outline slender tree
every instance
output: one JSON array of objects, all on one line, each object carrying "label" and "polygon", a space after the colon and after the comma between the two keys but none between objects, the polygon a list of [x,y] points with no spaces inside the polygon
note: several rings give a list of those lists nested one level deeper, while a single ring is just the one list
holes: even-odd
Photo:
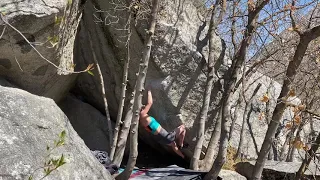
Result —
[{"label": "slender tree", "polygon": [[319,148],[320,144],[320,133],[319,133],[316,140],[312,145],[310,149],[310,150],[307,151],[306,157],[303,161],[297,173],[296,172],[295,180],[299,180],[302,179],[305,172],[308,168],[310,164],[310,163],[314,157],[316,153]]},{"label": "slender tree", "polygon": [[[119,102],[117,118],[113,137],[113,141],[110,154],[110,159],[113,160],[114,158],[115,151],[116,151],[119,134],[119,131],[121,123],[124,106],[127,85],[128,79],[128,75],[130,59],[130,48],[131,28],[131,21],[132,13],[130,12],[128,17],[126,26],[127,30],[127,34],[128,36],[126,44],[127,52],[127,57],[125,62],[124,65],[123,73],[122,86],[120,98],[120,102]],[[120,161],[119,165],[121,163]]]},{"label": "slender tree", "polygon": [[127,165],[125,169],[116,179],[125,180],[129,179],[129,178],[136,163],[136,161],[138,154],[138,133],[139,115],[142,104],[142,97],[147,70],[151,51],[152,42],[152,38],[154,34],[156,22],[157,12],[158,8],[159,0],[153,0],[152,3],[152,7],[150,20],[150,24],[149,28],[147,32],[147,37],[145,41],[145,46],[143,51],[143,55],[141,61],[136,84],[135,89],[136,92],[134,98],[133,112],[134,112],[130,129],[130,150],[129,159]]},{"label": "slender tree", "polygon": [[[304,31],[300,31],[296,24],[294,19],[292,9],[290,12],[292,27],[299,37],[299,42],[295,50],[294,56],[290,61],[285,74],[286,79],[284,80],[280,95],[279,95],[277,104],[274,111],[272,116],[272,120],[269,124],[268,129],[261,148],[258,158],[255,164],[252,176],[252,179],[257,180],[261,179],[261,176],[266,159],[268,153],[270,149],[273,142],[274,137],[283,114],[287,106],[286,103],[293,82],[295,78],[295,76],[308,47],[309,43],[316,38],[320,36],[320,26],[316,26],[310,29]],[[294,6],[295,0],[292,4],[293,8]]]},{"label": "slender tree", "polygon": [[[212,11],[209,28],[208,32],[209,36],[209,52],[208,63],[207,65],[208,69],[207,80],[204,94],[204,98],[201,110],[199,124],[199,128],[197,132],[197,142],[195,148],[193,158],[192,156],[190,167],[193,169],[198,170],[199,168],[199,163],[198,163],[202,149],[204,139],[205,127],[205,122],[207,118],[210,102],[211,92],[213,87],[214,81],[214,71],[215,73],[214,65],[215,59],[214,55],[215,51],[215,42],[214,44],[215,36],[215,30],[218,24],[221,22],[226,10],[226,0],[220,1],[222,0],[217,0],[215,5]],[[221,3],[222,5],[218,22],[215,21],[216,8],[216,4],[217,5]]]},{"label": "slender tree", "polygon": [[111,124],[111,120],[108,105],[107,98],[106,98],[104,82],[102,72],[100,68],[100,66],[95,53],[91,35],[89,31],[88,33],[88,37],[91,50],[93,57],[93,59],[96,65],[98,72],[100,80],[101,88],[102,97],[104,102],[105,110],[107,121],[109,140],[109,147],[108,151],[110,152],[110,150],[112,146],[113,133]]},{"label": "slender tree", "polygon": [[263,8],[270,0],[258,0],[254,6],[250,4],[248,8],[248,18],[245,33],[244,31],[244,36],[241,42],[231,66],[224,77],[224,90],[222,98],[222,113],[221,134],[220,139],[219,150],[218,154],[211,169],[207,175],[206,173],[205,180],[216,179],[222,167],[226,160],[228,141],[229,132],[230,116],[230,104],[232,96],[232,91],[233,93],[236,84],[237,76],[241,71],[241,69],[246,57],[247,48],[251,41],[253,33],[257,27],[257,22],[258,16],[260,12]]}]

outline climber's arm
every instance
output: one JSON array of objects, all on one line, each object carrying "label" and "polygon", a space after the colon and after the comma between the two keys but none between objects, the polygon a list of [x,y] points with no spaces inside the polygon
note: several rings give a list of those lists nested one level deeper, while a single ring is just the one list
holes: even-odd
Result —
[{"label": "climber's arm", "polygon": [[151,107],[153,103],[152,95],[150,90],[148,90],[148,101],[145,107],[141,112],[141,114],[147,114]]}]

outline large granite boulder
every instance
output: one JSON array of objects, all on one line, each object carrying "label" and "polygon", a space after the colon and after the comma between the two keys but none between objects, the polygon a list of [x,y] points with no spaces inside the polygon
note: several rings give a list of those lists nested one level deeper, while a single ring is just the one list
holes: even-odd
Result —
[{"label": "large granite boulder", "polygon": [[[265,180],[271,180],[294,179],[295,175],[295,174],[299,169],[301,162],[288,162],[270,161],[266,161],[262,174],[262,179]],[[251,162],[241,162],[237,163],[235,167],[237,172],[242,175],[249,179],[251,178],[255,162],[253,161],[249,161]],[[305,173],[305,177],[309,179],[320,179],[320,174],[317,168],[317,164],[311,163],[308,169]]]},{"label": "large granite boulder", "polygon": [[[154,39],[154,45],[152,48],[152,52],[147,75],[146,85],[152,88],[154,103],[150,112],[169,132],[182,123],[184,123],[188,129],[187,138],[190,142],[194,136],[194,122],[200,109],[204,83],[206,79],[203,71],[195,71],[200,63],[199,58],[195,56],[196,46],[195,42],[197,31],[202,23],[197,16],[197,9],[191,0],[184,1],[185,6],[179,6],[178,2],[174,2],[168,1],[161,3],[159,19]],[[115,121],[122,82],[123,63],[126,57],[127,51],[123,42],[125,40],[120,38],[124,32],[118,30],[124,23],[121,18],[116,25],[107,26],[104,22],[100,22],[100,17],[103,21],[108,14],[104,12],[112,8],[108,1],[93,0],[95,1],[87,1],[78,35],[77,62],[77,68],[81,69],[87,64],[93,62],[91,49],[88,45],[87,34],[88,30],[92,35],[95,53],[101,67],[103,73],[108,101],[111,116]],[[77,80],[74,92],[79,93],[90,103],[102,111],[104,107],[102,99],[100,95],[100,81],[98,76],[91,76],[88,74],[80,74]],[[133,28],[130,43],[130,54],[131,58],[130,67],[128,78],[128,92],[133,89],[135,83],[139,62],[142,54],[144,30]],[[217,57],[221,51],[220,40],[217,39]],[[148,141],[148,136],[142,136],[145,140]],[[123,12],[117,12],[120,14],[127,14]],[[98,74],[95,69],[93,74]],[[192,82],[191,77],[196,80]],[[164,4],[169,2],[169,6]]]},{"label": "large granite boulder", "polygon": [[[110,175],[91,153],[83,141],[74,130],[68,119],[52,99],[37,96],[16,88],[9,88],[0,86],[0,165],[0,179],[8,180],[19,179],[27,179],[32,174],[35,179],[39,179],[44,176],[43,165],[52,158],[59,158],[63,154],[66,163],[47,176],[46,179],[58,180],[73,179],[81,180],[84,179],[112,179]],[[65,131],[65,144],[47,152],[46,147],[49,146],[51,150],[54,146],[54,141],[59,139],[58,136],[61,131]]]},{"label": "large granite boulder", "polygon": [[[8,22],[24,35],[43,57],[40,56],[19,33],[7,25],[0,19],[0,32],[4,34],[0,40],[0,75],[5,76],[9,80],[23,89],[35,94],[52,98],[56,101],[60,100],[64,97],[71,87],[75,79],[75,75],[69,76],[62,76],[57,74],[58,69],[46,61],[50,61],[58,67],[61,61],[64,65],[59,68],[72,71],[71,64],[73,57],[74,40],[78,25],[78,20],[81,15],[79,8],[80,5],[79,0],[74,0],[71,5],[65,0],[31,0],[27,1],[5,0],[1,0],[0,5],[0,12],[3,13],[4,20]],[[51,43],[56,44],[55,48]],[[60,74],[66,74],[61,71]],[[64,15],[68,18],[63,17]]]},{"label": "large granite boulder", "polygon": [[[201,31],[202,22],[197,14],[198,8],[197,1],[185,0],[182,6],[178,1],[164,1],[160,4],[160,8],[152,50],[146,82],[146,87],[152,88],[154,103],[150,111],[150,115],[154,116],[161,124],[165,128],[170,131],[182,123],[187,126],[187,135],[186,139],[190,145],[188,150],[193,150],[197,126],[195,121],[198,117],[202,103],[204,87],[206,80],[205,73],[207,68],[198,69],[201,65],[201,56],[197,50],[198,45],[197,38],[203,39],[205,30]],[[112,6],[109,1],[99,0],[87,1],[77,37],[76,52],[76,68],[83,69],[88,64],[93,63],[92,51],[87,38],[89,32],[92,36],[94,51],[102,70],[106,89],[106,94],[112,119],[116,119],[122,81],[123,64],[127,53],[125,44],[126,40],[123,36],[125,31],[118,30],[125,24],[126,13],[122,11],[112,11]],[[261,112],[265,111],[265,103],[258,101],[268,90],[271,102],[271,111],[274,107],[282,86],[258,71],[251,76],[246,85],[248,89],[245,94],[249,99],[258,83],[262,83],[262,87],[253,99],[253,109],[246,124],[245,132],[244,154],[249,158],[255,158],[263,141],[267,126],[267,121],[258,119]],[[73,92],[82,95],[85,100],[103,112],[104,106],[101,96],[101,87],[98,72],[94,70],[95,77],[88,74],[80,74]],[[130,43],[130,56],[131,60],[128,78],[128,93],[133,89],[142,52],[145,31],[147,27],[145,21],[138,21],[140,26],[133,28]],[[204,146],[207,146],[214,125],[215,109],[219,95],[218,88],[216,86],[212,96],[214,101],[211,106],[207,123]],[[236,124],[231,144],[234,148],[238,146],[243,114],[244,105],[242,102],[238,111],[234,112],[236,108],[232,108],[232,115],[236,114]],[[159,147],[142,128],[140,132],[140,137],[149,144],[159,150]],[[220,40],[216,37],[216,58],[220,55],[222,48]],[[227,55],[222,64],[225,69],[230,64]],[[110,19],[110,12],[122,17],[117,19]],[[238,92],[236,92],[232,103],[236,104],[238,97]],[[287,111],[284,119],[288,119],[293,114]],[[207,47],[204,47],[202,53],[207,57]]]}]

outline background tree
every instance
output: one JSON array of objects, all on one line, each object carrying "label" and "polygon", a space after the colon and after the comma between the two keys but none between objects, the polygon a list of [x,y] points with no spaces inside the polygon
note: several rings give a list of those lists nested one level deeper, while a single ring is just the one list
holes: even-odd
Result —
[{"label": "background tree", "polygon": [[244,31],[244,36],[241,42],[231,66],[228,70],[224,77],[224,90],[222,98],[222,106],[221,104],[222,112],[222,121],[220,141],[218,154],[210,171],[205,177],[205,179],[216,179],[222,167],[226,160],[228,141],[229,132],[230,114],[230,104],[233,90],[236,84],[237,76],[240,72],[246,57],[247,48],[251,41],[253,32],[254,32],[257,26],[257,19],[260,12],[263,8],[269,1],[262,0],[258,0],[255,4],[248,2],[248,18],[245,33]]},{"label": "background tree", "polygon": [[[209,37],[209,54],[207,67],[208,69],[207,76],[207,80],[204,94],[204,98],[201,110],[199,122],[199,128],[197,134],[197,142],[195,147],[194,154],[191,160],[191,164],[190,165],[191,169],[198,170],[199,166],[198,162],[199,160],[202,149],[204,139],[205,129],[205,122],[207,118],[208,114],[209,106],[210,104],[211,92],[213,88],[214,80],[214,73],[216,70],[214,69],[215,59],[215,43],[214,45],[215,30],[217,26],[222,20],[226,10],[226,0],[217,0],[215,4],[216,5],[213,5],[210,21],[208,33]],[[221,5],[220,11],[219,15],[218,20],[214,20],[217,12],[217,7],[220,3]]]},{"label": "background tree", "polygon": [[145,42],[145,46],[143,51],[143,55],[141,61],[139,69],[137,81],[135,87],[134,105],[132,111],[134,112],[134,116],[132,117],[132,121],[130,129],[130,150],[129,159],[126,167],[124,171],[118,176],[117,175],[117,179],[123,180],[127,180],[130,176],[135,165],[138,154],[138,130],[140,110],[142,105],[142,98],[144,87],[145,80],[150,56],[152,43],[152,38],[154,34],[157,14],[159,1],[157,0],[153,0],[152,3],[152,7],[150,20],[150,24],[149,28],[146,33],[147,37]]},{"label": "background tree", "polygon": [[[286,75],[287,78],[284,80],[281,92],[278,98],[278,102],[276,106],[272,116],[272,120],[270,123],[263,143],[256,163],[255,164],[254,170],[252,175],[252,179],[260,179],[267,155],[273,142],[273,138],[275,134],[285,109],[287,108],[286,102],[290,95],[291,85],[295,78],[296,73],[307,50],[309,43],[320,35],[320,26],[316,26],[312,28],[304,30],[299,29],[293,16],[293,7],[290,11],[290,16],[292,25],[292,29],[298,34],[299,38],[299,42],[295,50],[294,55],[287,68]],[[293,0],[291,6],[294,7],[296,2]]]}]

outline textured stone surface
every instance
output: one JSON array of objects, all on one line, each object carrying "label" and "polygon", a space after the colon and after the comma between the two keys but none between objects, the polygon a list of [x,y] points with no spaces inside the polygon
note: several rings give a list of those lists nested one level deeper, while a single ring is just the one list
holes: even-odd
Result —
[{"label": "textured stone surface", "polygon": [[[196,51],[196,35],[202,23],[197,15],[197,9],[194,1],[185,0],[182,5],[177,1],[165,1],[161,3],[153,44],[146,83],[146,87],[152,90],[154,102],[150,112],[161,124],[165,128],[170,131],[183,122],[187,128],[187,135],[186,140],[190,143],[189,150],[193,150],[197,125],[195,121],[199,115],[203,97],[206,67],[201,71],[195,71],[200,64],[198,55]],[[121,18],[117,24],[105,25],[104,18],[108,13],[98,13],[92,6],[91,2],[100,10],[106,10],[111,8],[110,4],[106,1],[95,0],[87,2],[77,40],[76,49],[77,68],[83,68],[86,64],[93,63],[92,54],[87,38],[86,30],[90,32],[93,38],[95,53],[102,69],[111,116],[115,120],[118,107],[119,94],[121,87],[121,82],[123,66],[127,51],[124,43],[125,39],[121,38],[124,32],[116,29],[123,27],[124,22]],[[245,88],[249,87],[245,94],[249,98],[258,83],[262,83],[262,87],[253,99],[253,110],[245,128],[244,155],[248,158],[256,158],[255,140],[258,151],[262,143],[267,127],[266,120],[258,120],[259,114],[265,110],[265,105],[259,100],[268,89],[271,101],[271,109],[275,108],[275,102],[282,86],[257,71],[249,80]],[[105,111],[100,93],[100,81],[97,75],[81,74],[77,81],[75,91],[79,93],[90,103],[100,110]],[[128,91],[132,90],[134,85],[143,46],[144,31],[147,27],[145,21],[138,21],[143,28],[133,28],[130,44],[130,54],[131,60],[129,72]],[[236,114],[236,125],[231,144],[234,148],[238,146],[244,107],[242,103],[240,109]],[[205,146],[207,145],[213,128],[214,111],[210,111],[206,125]],[[144,130],[140,130],[141,138],[154,147],[159,148]],[[216,37],[216,58],[221,50],[221,43]],[[212,94],[214,102],[210,109],[214,110],[219,94]],[[233,99],[233,105],[237,101],[238,91]],[[291,114],[287,111],[285,118],[290,119]],[[208,52],[206,46],[203,51],[204,57]],[[229,62],[226,58],[223,63],[226,67]],[[204,33],[200,33],[200,39],[204,38]],[[117,12],[125,18],[125,13]],[[279,140],[283,142],[285,138]]]},{"label": "textured stone surface", "polygon": [[[195,40],[198,28],[201,24],[196,14],[196,9],[192,1],[185,1],[185,6],[180,7],[178,1],[166,1],[161,5],[160,9],[166,8],[160,13],[151,56],[147,77],[146,85],[152,88],[154,103],[150,112],[168,131],[172,131],[178,125],[185,123],[190,132],[193,131],[193,123],[199,111],[201,102],[205,77],[204,73],[200,70],[200,74],[194,74],[200,60],[192,58],[196,50]],[[92,14],[104,16],[107,14],[96,12],[88,1],[83,16],[84,21],[82,25],[77,39],[80,43],[77,51],[78,69],[81,65],[93,62],[88,42],[85,37],[84,29],[89,30],[92,34],[94,42],[94,48],[104,75],[105,85],[112,118],[116,117],[119,94],[121,88],[122,68],[124,59],[126,58],[126,50],[123,43],[119,41],[123,32],[116,30],[114,26],[106,26],[102,23],[93,24],[99,19],[93,18]],[[77,81],[75,90],[84,96],[86,100],[103,111],[103,102],[100,96],[100,86],[98,77],[82,74]],[[131,59],[129,74],[128,90],[131,91],[134,85],[143,46],[143,30],[133,28],[130,45],[131,49],[130,53]],[[98,9],[110,9],[110,5],[105,1],[92,1]],[[197,80],[194,84],[190,84],[191,89],[183,96],[182,94],[193,75]],[[220,41],[217,41],[217,53],[220,50],[219,45]],[[191,140],[192,135],[188,133],[188,139]],[[182,12],[178,17],[177,9]],[[171,4],[166,7],[165,3]]]},{"label": "textured stone surface", "polygon": [[46,151],[46,146],[53,146],[54,140],[58,140],[58,134],[65,129],[66,133],[65,145],[58,147],[50,153],[49,158],[59,158],[63,153],[66,163],[50,174],[46,179],[58,180],[75,179],[79,180],[86,179],[112,179],[110,175],[91,153],[82,140],[74,130],[65,115],[55,103],[52,99],[36,96],[19,89],[0,86],[0,167],[0,179],[6,180],[21,179],[27,179],[32,172],[35,179],[39,179],[44,176],[42,167],[45,162],[44,158],[49,154]]},{"label": "textured stone surface", "polygon": [[[270,161],[266,161],[266,163],[262,173],[263,178],[261,179],[294,179],[295,173],[298,171],[301,164],[300,162],[286,162]],[[240,162],[236,164],[236,171],[240,174],[244,176],[249,179],[251,176],[255,161],[251,161],[249,162]],[[320,174],[316,167],[314,163],[311,163],[309,168],[310,169],[305,172],[306,177],[309,178],[314,179],[313,175],[317,178],[315,179],[320,179]]]},{"label": "textured stone surface", "polygon": [[222,169],[219,174],[219,177],[223,179],[221,180],[246,180],[246,177],[245,177],[234,171],[228,170],[226,170]]},{"label": "textured stone surface", "polygon": [[[67,28],[63,25],[59,27],[59,24],[55,24],[55,17],[62,17],[64,12],[67,7],[67,1],[63,0],[24,0],[20,1],[14,0],[2,0],[0,3],[0,11],[6,14],[4,18],[23,34],[37,49],[42,55],[50,61],[58,66],[61,59],[67,55],[71,60],[73,52],[66,51],[73,48],[74,38],[70,37],[58,28],[63,27],[71,34],[75,34],[77,24],[70,23]],[[0,40],[0,74],[6,77],[12,82],[24,89],[35,94],[52,98],[58,102],[69,90],[75,78],[74,76],[61,76],[57,75],[57,69],[39,56],[25,40],[18,33],[8,26],[7,26],[4,32],[3,36]],[[61,44],[54,48],[49,46],[53,46],[47,41],[49,37],[56,37],[68,40],[68,44]],[[0,35],[3,31],[4,26],[0,26]],[[75,8],[77,8],[78,1],[74,1]],[[5,23],[0,20],[0,24]],[[58,55],[63,52],[63,56]]]},{"label": "textured stone surface", "polygon": [[109,142],[106,117],[102,115],[99,111],[90,105],[70,95],[69,95],[58,105],[66,115],[70,121],[73,127],[78,134],[84,141],[88,147],[92,150],[97,150],[108,151],[110,147]]}]

